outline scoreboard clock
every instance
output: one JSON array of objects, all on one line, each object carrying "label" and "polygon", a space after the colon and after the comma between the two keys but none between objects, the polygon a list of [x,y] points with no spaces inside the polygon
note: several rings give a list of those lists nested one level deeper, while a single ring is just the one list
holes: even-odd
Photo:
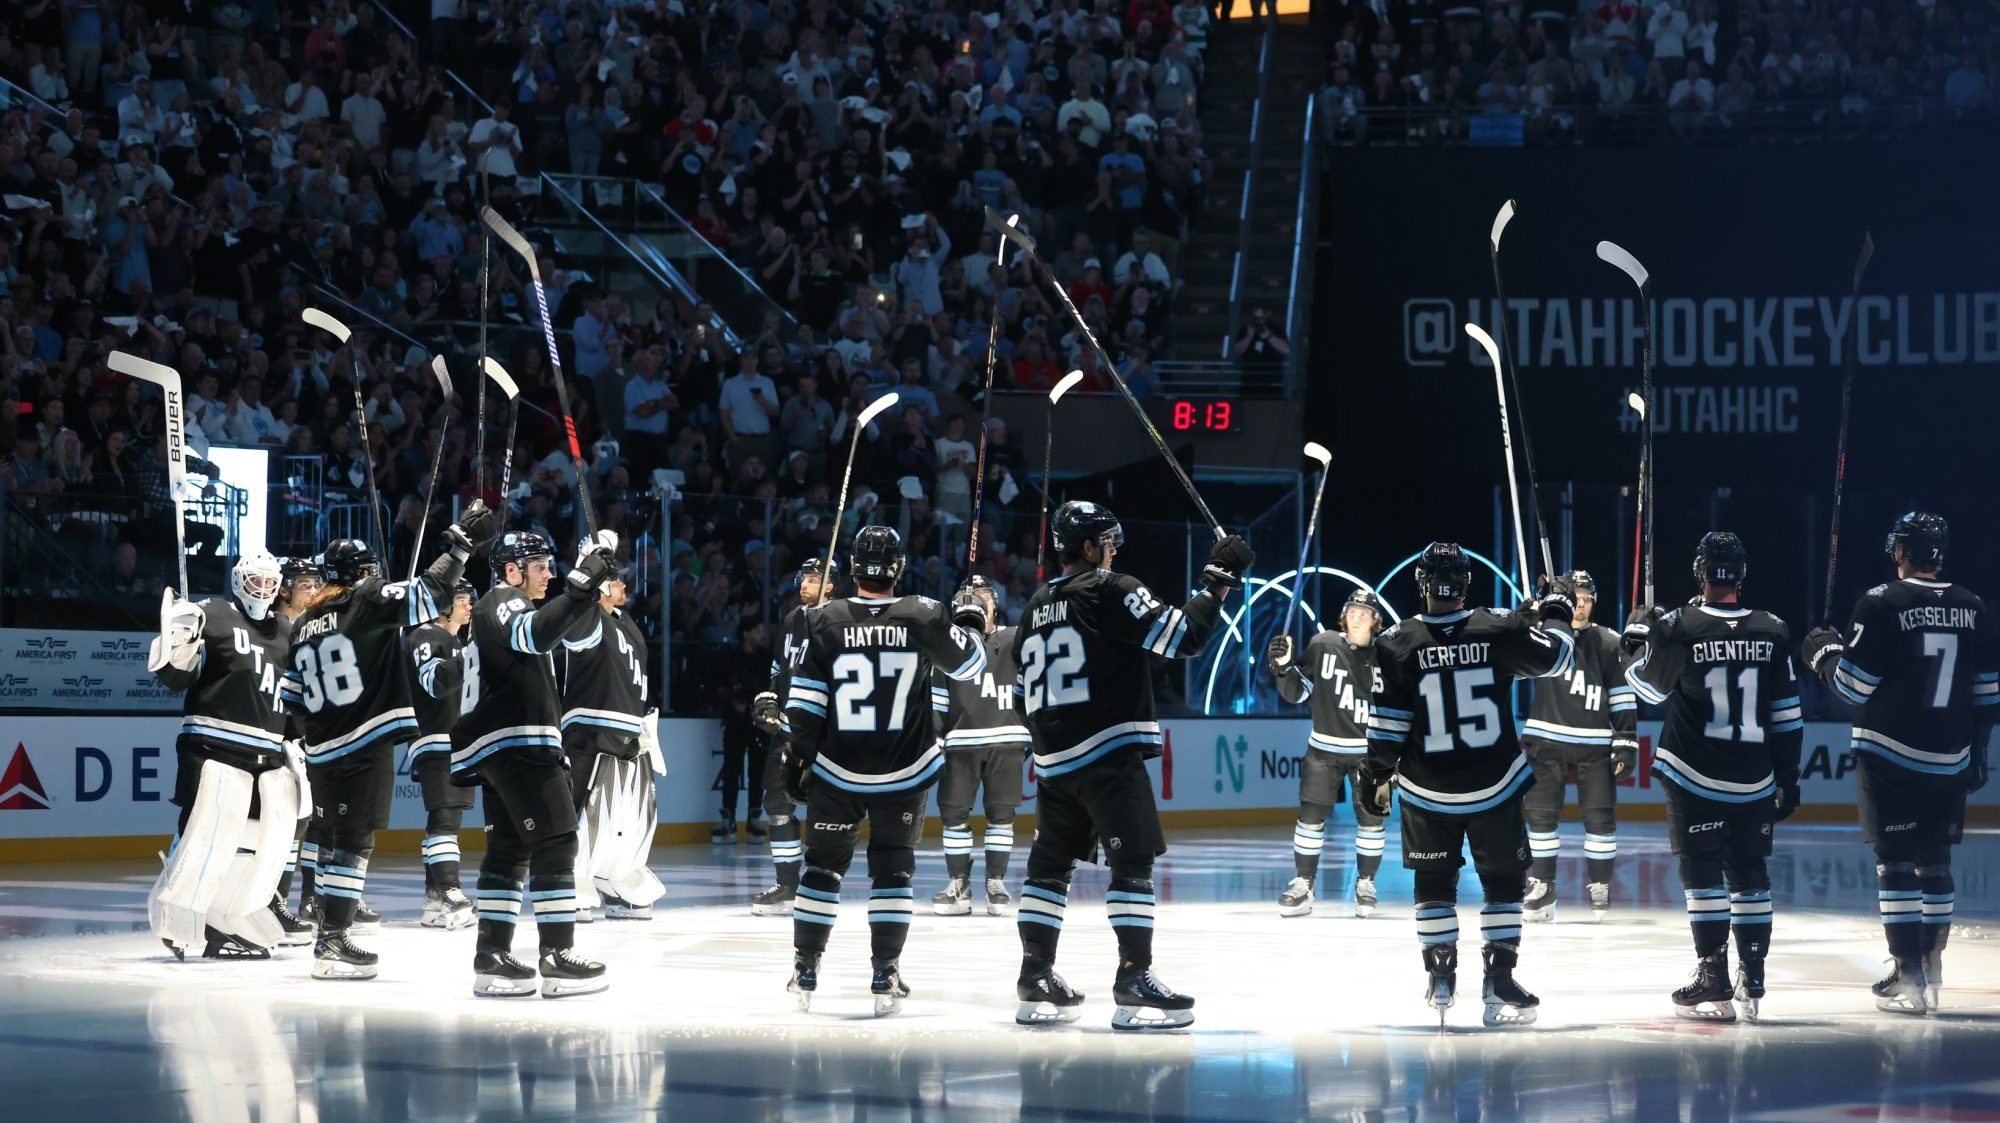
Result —
[{"label": "scoreboard clock", "polygon": [[[1191,451],[1197,477],[1206,471],[1224,471],[1238,475],[1297,475],[1302,409],[1284,400],[1223,395],[1164,395],[1140,400],[1142,408],[1171,449]],[[1055,410],[1056,464],[1061,474],[1100,472],[1158,453],[1120,394],[1111,394],[1068,394]],[[995,391],[991,408],[1008,424],[1010,442],[1039,455],[1050,409],[1045,395],[1031,392]]]}]

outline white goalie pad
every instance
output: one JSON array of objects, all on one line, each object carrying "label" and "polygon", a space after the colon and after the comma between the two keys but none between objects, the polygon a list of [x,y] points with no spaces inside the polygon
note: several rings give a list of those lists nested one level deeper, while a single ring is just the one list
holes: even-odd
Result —
[{"label": "white goalie pad", "polygon": [[591,845],[587,865],[579,865],[579,894],[581,898],[585,868],[593,882],[593,896],[606,893],[634,905],[649,905],[664,895],[664,888],[647,865],[658,822],[651,762],[644,756],[629,762],[605,755],[598,757],[583,818],[587,821]]},{"label": "white goalie pad", "polygon": [[269,908],[289,855],[299,811],[297,783],[288,769],[273,769],[257,776],[259,818],[248,822],[225,876],[224,886],[207,914],[207,925],[259,947],[274,947],[284,937],[282,928]]},{"label": "white goalie pad", "polygon": [[[179,948],[203,946],[208,926],[261,947],[273,947],[283,934],[267,908],[286,863],[297,815],[297,787],[287,770],[275,770],[258,777],[220,762],[203,761],[190,818],[148,897],[148,919],[157,936]],[[253,790],[258,793],[263,819],[250,820],[249,812]]]},{"label": "white goalie pad", "polygon": [[659,737],[659,710],[653,709],[647,712],[642,720],[639,739],[642,754],[650,763],[653,773],[664,776],[668,771]]}]

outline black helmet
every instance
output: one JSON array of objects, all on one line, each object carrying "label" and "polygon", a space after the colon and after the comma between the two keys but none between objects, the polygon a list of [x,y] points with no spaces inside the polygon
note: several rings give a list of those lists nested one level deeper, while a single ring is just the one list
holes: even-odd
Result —
[{"label": "black helmet", "polygon": [[1348,608],[1359,606],[1371,611],[1377,616],[1378,626],[1386,626],[1387,618],[1379,599],[1370,589],[1356,588],[1346,597],[1341,609],[1343,618]]},{"label": "black helmet", "polygon": [[504,566],[508,563],[524,564],[533,558],[553,558],[554,550],[551,541],[544,535],[531,531],[511,531],[502,535],[491,547],[489,556],[496,574],[504,572]]},{"label": "black helmet", "polygon": [[321,571],[321,564],[318,559],[304,556],[285,557],[280,566],[281,586],[288,589],[299,579],[309,577],[318,581]]},{"label": "black helmet", "polygon": [[951,618],[953,623],[983,629],[986,623],[988,607],[993,593],[993,585],[984,576],[976,575],[969,578],[954,595],[951,602]]},{"label": "black helmet", "polygon": [[461,577],[453,584],[453,599],[462,596],[475,600],[477,599],[477,593],[471,582]]},{"label": "black helmet", "polygon": [[1906,559],[1914,566],[1929,569],[1942,565],[1949,542],[1948,523],[1942,516],[1925,512],[1912,511],[1898,518],[1885,540],[1885,552],[1893,558],[1896,547],[1901,544]]},{"label": "black helmet", "polygon": [[1737,536],[1729,532],[1714,531],[1704,535],[1698,546],[1693,565],[1693,572],[1699,584],[1724,584],[1740,587],[1747,575],[1747,552]]},{"label": "black helmet", "polygon": [[903,545],[899,534],[891,527],[879,525],[862,527],[856,536],[850,554],[850,563],[856,579],[868,579],[874,583],[894,583],[901,574],[904,563]]},{"label": "black helmet", "polygon": [[799,577],[801,581],[808,575],[828,576],[837,581],[840,575],[840,566],[837,560],[831,560],[815,555],[805,560],[799,567]]},{"label": "black helmet", "polygon": [[1416,563],[1415,574],[1420,591],[1425,597],[1445,601],[1464,600],[1469,593],[1473,570],[1470,558],[1458,544],[1447,542],[1432,542],[1424,551]]},{"label": "black helmet", "polygon": [[369,577],[379,575],[380,567],[377,557],[364,541],[349,538],[337,540],[329,544],[322,557],[321,576],[326,583],[353,586]]},{"label": "black helmet", "polygon": [[1565,576],[1575,590],[1597,594],[1597,585],[1594,577],[1584,570],[1576,569],[1568,572]]},{"label": "black helmet", "polygon": [[1106,507],[1089,501],[1068,501],[1059,506],[1051,521],[1051,544],[1059,556],[1080,556],[1084,543],[1091,541],[1105,542],[1108,537],[1111,549],[1122,546],[1124,539],[1121,525],[1115,515]]}]

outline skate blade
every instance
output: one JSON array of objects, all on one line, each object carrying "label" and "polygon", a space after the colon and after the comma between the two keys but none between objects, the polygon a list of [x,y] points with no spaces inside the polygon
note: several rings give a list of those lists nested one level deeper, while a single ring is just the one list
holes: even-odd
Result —
[{"label": "skate blade", "polygon": [[873,999],[873,1013],[875,1017],[880,1018],[897,1014],[902,1009],[903,997],[892,994],[874,994]]},{"label": "skate blade", "polygon": [[316,939],[316,933],[310,930],[292,934],[288,934],[280,939],[278,946],[283,947],[294,947],[312,945]]},{"label": "skate blade", "polygon": [[358,981],[374,979],[378,974],[378,965],[360,965],[316,960],[312,972],[312,978],[330,981]]},{"label": "skate blade", "polygon": [[1038,1026],[1068,1024],[1079,1020],[1082,1014],[1082,1005],[1060,1006],[1047,1002],[1022,1002],[1018,1007],[1015,1021],[1020,1026]]},{"label": "skate blade", "polygon": [[535,978],[518,979],[477,973],[473,990],[474,997],[489,998],[508,998],[531,997],[537,993],[538,986]]},{"label": "skate blade", "polygon": [[1521,1008],[1502,1003],[1488,1003],[1483,1014],[1483,1023],[1488,1027],[1494,1028],[1533,1025],[1538,1019],[1538,1007]]},{"label": "skate blade", "polygon": [[1535,909],[1524,909],[1522,913],[1522,921],[1530,923],[1552,923],[1555,918],[1555,909],[1553,905],[1545,908]]},{"label": "skate blade", "polygon": [[1355,917],[1361,919],[1366,919],[1372,916],[1376,908],[1375,904],[1363,904],[1357,903],[1355,907]]},{"label": "skate blade", "polygon": [[1592,923],[1601,924],[1608,913],[1608,909],[1592,909]]},{"label": "skate blade", "polygon": [[997,903],[989,901],[985,907],[986,915],[994,917],[1006,917],[1013,914],[1013,909],[1011,903]]},{"label": "skate blade", "polygon": [[608,989],[609,981],[607,976],[601,976],[592,979],[558,980],[542,977],[540,988],[541,995],[546,999],[556,999],[598,993]]},{"label": "skate blade", "polygon": [[934,903],[931,908],[934,916],[958,916],[969,915],[972,910],[970,902],[948,903]]},{"label": "skate blade", "polygon": [[790,917],[793,913],[793,907],[790,903],[765,905],[753,904],[750,909],[751,915],[763,917]]},{"label": "skate blade", "polygon": [[789,985],[788,989],[793,996],[796,1010],[800,1012],[809,1012],[814,992]]},{"label": "skate blade", "polygon": [[1926,987],[1925,996],[1926,1007],[1930,1013],[1937,1013],[1940,1007],[1941,992],[1938,986]]},{"label": "skate blade", "polygon": [[606,918],[610,920],[636,920],[647,921],[653,919],[653,911],[651,906],[645,907],[630,907],[608,908],[606,912]]},{"label": "skate blade", "polygon": [[1875,1003],[1878,1010],[1884,1012],[1902,1014],[1910,1016],[1921,1017],[1929,1013],[1929,1008],[1922,997],[1918,995],[1914,999],[1899,997],[1877,997]]},{"label": "skate blade", "polygon": [[1743,1020],[1754,1022],[1760,1020],[1760,1005],[1761,999],[1747,997],[1739,994],[1735,1002],[1738,1014]]},{"label": "skate blade", "polygon": [[470,909],[462,909],[448,915],[445,930],[454,931],[475,925],[477,919],[476,913]]},{"label": "skate blade", "polygon": [[1132,1031],[1155,1031],[1185,1028],[1194,1022],[1193,1010],[1165,1010],[1154,1007],[1120,1005],[1116,1007],[1111,1025],[1115,1030]]},{"label": "skate blade", "polygon": [[426,910],[421,917],[419,923],[421,927],[447,929],[451,927],[450,921],[451,913],[439,910]]},{"label": "skate blade", "polygon": [[596,910],[588,908],[580,908],[576,910],[575,923],[580,924],[587,924],[594,923],[596,919]]},{"label": "skate blade", "polygon": [[1308,915],[1312,913],[1315,902],[1310,898],[1298,905],[1278,905],[1278,915],[1283,918],[1290,918]]},{"label": "skate blade", "polygon": [[1722,1023],[1734,1023],[1737,1017],[1732,1001],[1724,1000],[1713,1002],[1704,1002],[1691,1006],[1676,1006],[1676,1013],[1679,1017],[1694,1021]]}]

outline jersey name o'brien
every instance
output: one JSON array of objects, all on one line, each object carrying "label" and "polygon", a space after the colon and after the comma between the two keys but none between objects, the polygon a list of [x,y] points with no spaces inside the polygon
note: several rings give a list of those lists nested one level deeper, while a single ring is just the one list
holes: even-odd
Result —
[{"label": "jersey name o'brien", "polygon": [[906,626],[888,624],[849,625],[842,629],[843,647],[849,649],[864,647],[909,647],[908,630]]},{"label": "jersey name o'brien", "polygon": [[298,626],[293,638],[295,645],[340,630],[340,612],[334,611],[307,621]]},{"label": "jersey name o'brien", "polygon": [[1419,666],[1426,670],[1448,667],[1482,665],[1488,663],[1491,644],[1486,642],[1437,646],[1430,646],[1418,649],[1417,656]]},{"label": "jersey name o'brien", "polygon": [[1775,647],[1775,641],[1750,639],[1725,639],[1723,640],[1697,641],[1691,645],[1691,659],[1698,663],[1741,662],[1764,663],[1772,661]]},{"label": "jersey name o'brien", "polygon": [[1031,627],[1040,628],[1055,622],[1063,622],[1067,620],[1069,604],[1067,601],[1058,600],[1038,607],[1033,611]]},{"label": "jersey name o'brien", "polygon": [[1957,630],[1975,631],[1977,610],[1969,608],[1938,606],[1932,605],[1909,608],[1896,613],[1900,630],[1907,631],[1929,627],[1939,627]]}]

